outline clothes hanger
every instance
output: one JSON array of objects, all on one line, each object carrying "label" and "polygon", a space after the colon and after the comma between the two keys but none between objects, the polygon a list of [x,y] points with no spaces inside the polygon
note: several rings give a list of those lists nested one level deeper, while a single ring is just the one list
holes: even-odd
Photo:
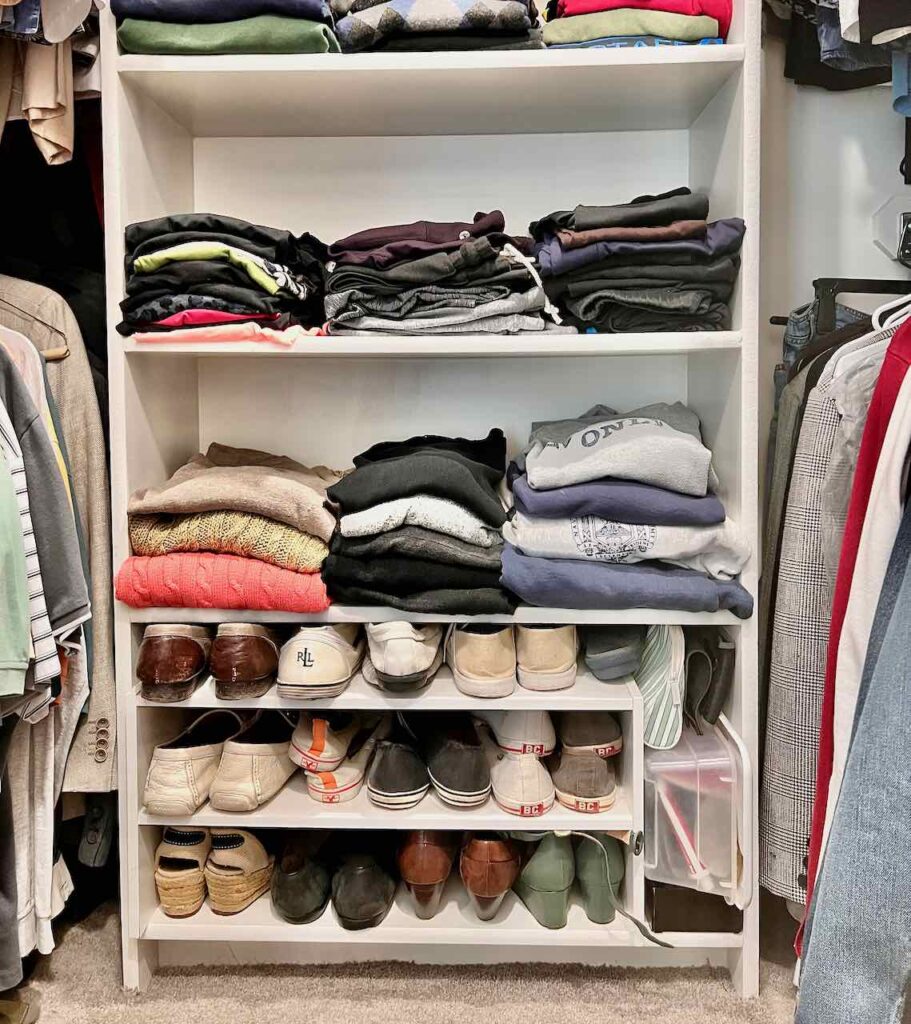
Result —
[{"label": "clothes hanger", "polygon": [[906,297],[911,289],[911,281],[907,280],[830,278],[819,278],[812,283],[819,305],[819,311],[817,321],[817,334],[822,335],[834,331],[836,327],[836,301],[839,294],[850,293],[876,295],[892,295]]},{"label": "clothes hanger", "polygon": [[70,355],[66,334],[58,327],[23,309],[1,295],[0,302],[4,305],[28,319],[38,323],[61,338],[63,342],[62,346],[46,350],[41,353],[46,361],[61,361]]},{"label": "clothes hanger", "polygon": [[911,295],[907,294],[891,300],[884,303],[875,310],[871,317],[875,328],[881,330],[902,323],[911,313]]}]

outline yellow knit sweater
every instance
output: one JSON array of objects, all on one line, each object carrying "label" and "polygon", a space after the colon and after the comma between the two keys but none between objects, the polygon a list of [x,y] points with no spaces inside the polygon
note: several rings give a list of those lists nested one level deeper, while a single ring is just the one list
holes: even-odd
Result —
[{"label": "yellow knit sweater", "polygon": [[317,573],[328,553],[327,545],[320,539],[288,525],[259,515],[229,510],[174,515],[134,515],[129,518],[130,541],[134,555],[162,555],[177,552],[214,552],[248,557],[297,572]]}]

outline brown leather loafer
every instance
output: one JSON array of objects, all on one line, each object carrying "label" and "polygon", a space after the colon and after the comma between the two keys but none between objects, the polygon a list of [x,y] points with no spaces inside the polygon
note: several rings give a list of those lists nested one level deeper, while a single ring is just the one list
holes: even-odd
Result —
[{"label": "brown leather loafer", "polygon": [[398,864],[400,875],[413,899],[417,917],[424,920],[432,918],[439,910],[445,886],[451,872],[457,849],[456,837],[450,832],[421,830],[405,833],[398,854]]},{"label": "brown leather loafer", "polygon": [[215,680],[216,697],[227,700],[263,696],[275,682],[279,657],[279,646],[272,630],[260,625],[237,623],[228,623],[219,626],[212,648],[210,659],[210,670]]},{"label": "brown leather loafer", "polygon": [[200,626],[173,624],[159,624],[146,627],[138,652],[136,674],[141,686],[142,697],[146,700],[165,703],[185,700],[190,697],[205,678],[211,644],[211,634],[207,628]]},{"label": "brown leather loafer", "polygon": [[467,835],[463,844],[460,859],[460,874],[478,917],[482,920],[490,920],[495,916],[505,895],[516,881],[521,867],[521,857],[517,846],[513,841],[488,832]]}]

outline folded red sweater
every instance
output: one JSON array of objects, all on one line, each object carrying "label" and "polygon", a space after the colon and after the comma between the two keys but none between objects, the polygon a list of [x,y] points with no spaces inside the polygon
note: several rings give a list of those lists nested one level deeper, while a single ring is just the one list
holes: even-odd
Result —
[{"label": "folded red sweater", "polygon": [[623,8],[652,10],[692,16],[702,15],[714,18],[719,22],[719,36],[726,38],[729,30],[732,14],[732,0],[558,0],[558,12],[560,17],[567,17]]},{"label": "folded red sweater", "polygon": [[330,601],[319,573],[299,573],[253,559],[225,554],[201,553],[174,553],[160,556],[130,556],[121,566],[116,579],[116,595],[119,600],[134,607],[185,607],[318,613],[328,609]]}]

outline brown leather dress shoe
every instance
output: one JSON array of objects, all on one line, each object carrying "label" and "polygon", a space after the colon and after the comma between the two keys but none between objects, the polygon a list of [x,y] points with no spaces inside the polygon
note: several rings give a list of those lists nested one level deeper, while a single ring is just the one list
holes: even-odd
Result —
[{"label": "brown leather dress shoe", "polygon": [[275,682],[279,657],[279,647],[274,632],[266,627],[254,624],[228,623],[219,626],[212,648],[210,659],[210,670],[215,680],[216,697],[227,700],[263,696]]},{"label": "brown leather dress shoe", "polygon": [[460,859],[460,874],[478,917],[482,920],[490,920],[495,916],[506,893],[510,890],[520,871],[521,858],[517,845],[511,840],[502,838],[495,832],[467,834],[463,844]]},{"label": "brown leather dress shoe", "polygon": [[138,652],[136,672],[144,699],[157,702],[175,702],[189,698],[205,678],[211,644],[211,635],[208,629],[200,626],[173,624],[159,624],[146,627]]},{"label": "brown leather dress shoe", "polygon": [[433,917],[439,909],[444,889],[450,874],[457,850],[457,836],[450,832],[421,830],[408,832],[404,836],[398,852],[398,864],[400,875],[413,899],[417,917],[427,920]]}]

